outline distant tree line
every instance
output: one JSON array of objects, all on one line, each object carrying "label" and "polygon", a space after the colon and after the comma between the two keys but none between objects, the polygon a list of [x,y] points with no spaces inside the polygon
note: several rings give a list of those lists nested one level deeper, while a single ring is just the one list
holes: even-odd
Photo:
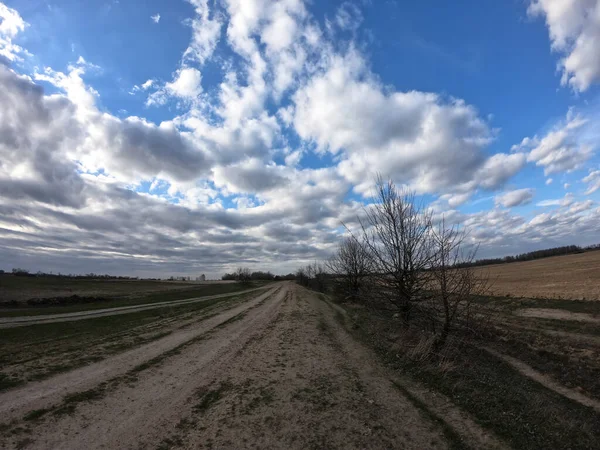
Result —
[{"label": "distant tree line", "polygon": [[296,276],[292,273],[285,275],[275,275],[268,271],[267,272],[261,271],[252,271],[248,268],[239,267],[235,272],[231,273],[226,273],[222,276],[222,280],[236,281],[243,282],[260,281],[258,280],[267,281],[295,280]]},{"label": "distant tree line", "polygon": [[582,247],[574,245],[570,245],[566,246],[563,246],[539,250],[524,253],[513,256],[507,256],[500,258],[493,258],[481,259],[468,263],[461,263],[459,267],[474,266],[481,266],[506,263],[528,261],[549,257],[562,255],[582,253],[586,251],[600,249],[600,245],[595,245],[586,247]]},{"label": "distant tree line", "polygon": [[[93,273],[83,274],[67,274],[37,271],[38,272],[31,272],[27,269],[19,268],[13,268],[10,273],[14,276],[31,277],[53,277],[58,278],[81,279],[104,279],[127,280],[139,280],[139,277],[123,276],[118,276],[106,274],[97,274]],[[8,274],[4,270],[0,270],[0,274]],[[154,278],[146,278],[146,280],[158,280]]]}]

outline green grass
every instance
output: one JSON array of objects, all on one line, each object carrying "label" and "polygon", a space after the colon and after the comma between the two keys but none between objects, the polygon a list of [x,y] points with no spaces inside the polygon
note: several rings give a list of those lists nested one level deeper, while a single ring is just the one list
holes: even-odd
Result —
[{"label": "green grass", "polygon": [[[166,301],[173,301],[224,294],[232,294],[242,291],[266,286],[269,282],[254,282],[250,284],[234,283],[195,285],[189,287],[175,290],[165,290],[164,283],[158,285],[158,292],[144,293],[138,293],[134,291],[126,295],[109,294],[107,300],[91,303],[73,304],[61,306],[26,306],[15,308],[0,308],[0,317],[34,316],[34,315],[57,314],[92,310],[154,303]],[[147,283],[160,283],[139,281],[144,289],[148,289]],[[121,283],[137,283],[136,281],[120,282]],[[67,284],[79,280],[67,280]],[[39,280],[36,278],[28,278],[32,280]],[[0,277],[0,283],[4,279]],[[19,277],[7,277],[11,278],[21,278]]]},{"label": "green grass", "polygon": [[415,361],[396,349],[392,350],[386,336],[387,330],[393,331],[393,322],[374,318],[364,311],[359,318],[360,327],[351,331],[373,348],[388,366],[449,397],[454,403],[467,412],[483,427],[491,430],[515,448],[531,449],[550,448],[600,448],[600,415],[593,410],[563,397],[521,374],[506,363],[474,345],[459,344],[452,354],[451,361],[455,367],[451,370],[441,370],[435,361]]},{"label": "green grass", "polygon": [[470,448],[463,440],[461,436],[446,422],[440,417],[430,410],[425,403],[424,403],[401,385],[395,382],[392,382],[396,389],[398,389],[421,413],[425,418],[436,424],[441,428],[444,435],[451,450],[466,450]]},{"label": "green grass", "polygon": [[600,302],[596,301],[560,299],[546,299],[518,298],[495,296],[478,296],[473,298],[477,304],[496,306],[511,312],[523,308],[539,308],[560,309],[571,312],[577,313],[596,314],[600,314]]},{"label": "green grass", "polygon": [[[155,309],[120,315],[95,318],[76,321],[33,325],[6,329],[0,329],[0,365],[20,364],[29,361],[26,373],[19,378],[0,373],[0,391],[12,388],[28,381],[43,379],[57,373],[63,372],[102,359],[107,356],[163,337],[170,333],[161,329],[165,320],[206,311],[223,304],[234,304],[246,299],[253,294],[245,294],[228,297],[208,300],[196,303]],[[135,333],[141,333],[150,325],[157,327],[152,334],[139,337]],[[46,364],[47,357],[64,354],[64,357],[56,358],[54,363]],[[101,355],[95,354],[93,350],[101,344]],[[210,317],[202,315],[202,320]]]}]

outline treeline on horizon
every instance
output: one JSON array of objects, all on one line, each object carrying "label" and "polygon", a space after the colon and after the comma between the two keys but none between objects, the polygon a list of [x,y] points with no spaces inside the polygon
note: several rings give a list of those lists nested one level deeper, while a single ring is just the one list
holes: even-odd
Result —
[{"label": "treeline on horizon", "polygon": [[285,275],[275,275],[270,272],[256,271],[252,272],[248,269],[244,268],[239,268],[236,272],[224,274],[221,279],[224,281],[268,281],[291,280],[295,280],[296,275],[292,273]]},{"label": "treeline on horizon", "polygon": [[517,262],[521,262],[535,260],[555,256],[571,254],[583,253],[587,251],[600,250],[600,244],[596,244],[584,247],[573,245],[556,247],[528,252],[512,256],[507,256],[499,258],[491,258],[479,259],[469,263],[458,264],[457,267],[469,267],[490,265]]},{"label": "treeline on horizon", "polygon": [[[457,267],[470,267],[528,261],[533,260],[562,255],[582,253],[589,251],[600,250],[600,244],[594,244],[584,247],[573,245],[556,247],[528,252],[512,256],[479,259],[469,263],[458,264]],[[158,281],[169,281],[169,279],[153,278],[142,278],[130,276],[118,276],[106,274],[105,275],[92,273],[84,274],[76,274],[48,273],[40,271],[34,273],[22,268],[14,268],[9,272],[0,269],[0,275],[4,275],[11,274],[15,276],[68,278],[79,279],[141,280]],[[240,268],[237,272],[224,274],[221,279],[225,281],[231,280],[235,281],[270,280],[274,281],[285,280],[296,280],[296,275],[291,273],[286,275],[275,275],[270,272],[258,271],[250,272],[249,269],[241,269],[245,272],[240,274]]]}]

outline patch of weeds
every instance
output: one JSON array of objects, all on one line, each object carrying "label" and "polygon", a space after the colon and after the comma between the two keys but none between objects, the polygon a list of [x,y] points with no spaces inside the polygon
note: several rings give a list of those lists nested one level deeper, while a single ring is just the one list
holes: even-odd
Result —
[{"label": "patch of weeds", "polygon": [[[105,394],[111,382],[105,382],[92,389],[68,395],[64,397],[62,403],[57,408],[52,411],[52,415],[58,416],[68,414],[72,414],[76,409],[78,404],[85,402],[90,402],[102,398]],[[114,382],[115,380],[110,380]]]},{"label": "patch of weeds", "polygon": [[271,404],[274,400],[274,394],[272,390],[267,388],[261,388],[257,395],[253,397],[247,405],[245,409],[245,414],[249,414],[253,410],[261,406]]},{"label": "patch of weeds", "polygon": [[23,379],[16,378],[0,372],[0,391],[1,391],[13,388],[20,385],[24,383]]},{"label": "patch of weeds", "polygon": [[214,328],[218,329],[222,328],[230,324],[241,320],[246,316],[247,310],[246,310],[228,319],[221,323],[216,327]]},{"label": "patch of weeds", "polygon": [[200,389],[197,393],[197,395],[201,401],[193,407],[194,413],[203,413],[216,403],[220,401],[224,394],[232,388],[231,384],[227,382],[222,382],[217,389],[213,390]]},{"label": "patch of weeds", "polygon": [[34,440],[28,437],[27,437],[23,439],[17,442],[16,441],[15,447],[17,450],[21,450],[24,449],[33,443],[34,443]]},{"label": "patch of weeds", "polygon": [[183,445],[183,441],[181,437],[177,436],[173,436],[168,438],[163,439],[156,448],[156,450],[168,450],[175,447],[180,447]]},{"label": "patch of weeds", "polygon": [[470,447],[465,444],[459,434],[447,423],[440,417],[429,409],[427,405],[401,385],[392,380],[393,384],[426,418],[440,426],[449,446],[450,450],[468,450]]},{"label": "patch of weeds", "polygon": [[331,400],[339,389],[327,376],[321,376],[311,380],[311,385],[296,390],[292,395],[292,399],[299,400],[313,405],[317,411],[325,411],[335,406],[335,402]]},{"label": "patch of weeds", "polygon": [[329,330],[329,326],[328,325],[323,317],[321,317],[318,322],[317,327],[318,330],[326,334],[328,334]]},{"label": "patch of weeds", "polygon": [[38,419],[46,414],[52,410],[48,409],[44,408],[45,409],[38,409],[31,411],[24,416],[23,419],[25,421],[33,421]]}]

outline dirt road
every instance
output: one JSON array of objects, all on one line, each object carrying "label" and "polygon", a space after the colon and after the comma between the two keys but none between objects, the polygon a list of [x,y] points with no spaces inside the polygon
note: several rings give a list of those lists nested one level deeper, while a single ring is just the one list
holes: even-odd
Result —
[{"label": "dirt road", "polygon": [[126,314],[136,312],[168,306],[172,307],[175,306],[234,296],[249,293],[267,288],[267,287],[262,287],[229,293],[178,300],[158,302],[137,305],[81,311],[68,313],[27,316],[23,316],[0,318],[0,328],[11,328],[36,324],[62,322],[81,320],[98,317]]},{"label": "dirt road", "polygon": [[[77,370],[0,394],[1,446],[5,448],[75,449],[114,448],[292,448],[449,448],[448,431],[396,387],[389,374],[362,345],[353,340],[339,323],[340,313],[310,292],[290,283],[284,283],[242,304],[199,323],[198,328],[168,343],[158,341]],[[483,436],[477,446],[490,447]]]}]

